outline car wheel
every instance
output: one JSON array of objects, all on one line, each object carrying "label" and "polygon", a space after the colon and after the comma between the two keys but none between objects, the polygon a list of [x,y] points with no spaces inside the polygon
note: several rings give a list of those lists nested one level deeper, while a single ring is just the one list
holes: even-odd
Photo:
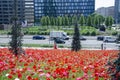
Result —
[{"label": "car wheel", "polygon": [[108,40],[105,40],[105,42],[108,42]]}]

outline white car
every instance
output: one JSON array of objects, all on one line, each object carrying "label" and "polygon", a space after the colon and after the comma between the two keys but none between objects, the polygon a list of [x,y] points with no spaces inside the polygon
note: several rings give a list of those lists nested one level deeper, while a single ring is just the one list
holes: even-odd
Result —
[{"label": "white car", "polygon": [[107,42],[116,42],[117,38],[112,36],[104,36],[104,40],[102,41]]}]

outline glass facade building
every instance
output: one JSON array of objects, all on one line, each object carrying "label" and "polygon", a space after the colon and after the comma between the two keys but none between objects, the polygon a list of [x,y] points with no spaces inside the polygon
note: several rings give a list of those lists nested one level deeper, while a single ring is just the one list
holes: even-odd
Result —
[{"label": "glass facade building", "polygon": [[115,10],[114,8],[115,12],[115,20],[116,24],[120,23],[120,0],[115,0]]},{"label": "glass facade building", "polygon": [[[9,24],[10,23],[10,19],[13,17],[14,11],[13,9],[14,5],[13,7],[14,1],[15,0],[0,0],[0,24]],[[17,6],[18,4],[17,8],[17,12],[18,18],[19,20],[23,20],[24,18],[24,0],[17,0]]]},{"label": "glass facade building", "polygon": [[95,10],[95,0],[34,0],[34,16],[35,20],[39,20],[42,16],[47,16],[45,15],[52,16],[58,16],[69,15],[80,14],[84,14],[84,16],[86,16],[93,13]]}]

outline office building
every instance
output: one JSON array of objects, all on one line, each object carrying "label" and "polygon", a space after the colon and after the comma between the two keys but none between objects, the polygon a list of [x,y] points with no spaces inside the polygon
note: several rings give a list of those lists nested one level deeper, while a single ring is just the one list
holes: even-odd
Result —
[{"label": "office building", "polygon": [[[14,0],[0,0],[0,24],[9,24],[11,19],[14,15],[14,7],[13,3],[14,5]],[[19,21],[25,20],[24,19],[24,0],[17,0],[17,6],[18,4],[17,9],[17,14]]]},{"label": "office building", "polygon": [[27,21],[28,25],[33,25],[34,23],[34,0],[25,0],[25,20]]},{"label": "office building", "polygon": [[102,7],[97,9],[96,12],[96,13],[101,15],[105,17],[112,16],[114,19],[114,6],[109,6],[111,7]]},{"label": "office building", "polygon": [[36,21],[40,21],[40,18],[43,16],[48,16],[46,15],[51,16],[58,16],[69,15],[80,14],[84,14],[84,16],[86,16],[90,14],[94,13],[95,7],[95,0],[34,0],[34,11],[35,9],[34,13],[34,17]]},{"label": "office building", "polygon": [[115,0],[115,20],[116,24],[120,23],[120,0]]}]

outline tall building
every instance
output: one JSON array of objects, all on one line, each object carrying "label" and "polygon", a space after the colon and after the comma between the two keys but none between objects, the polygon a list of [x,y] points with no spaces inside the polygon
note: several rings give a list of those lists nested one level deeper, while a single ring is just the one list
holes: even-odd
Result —
[{"label": "tall building", "polygon": [[96,12],[96,13],[101,15],[105,17],[110,16],[114,17],[114,6],[109,6],[111,7],[102,7],[97,9]]},{"label": "tall building", "polygon": [[45,15],[52,16],[58,16],[69,15],[80,14],[84,14],[82,15],[86,16],[93,13],[95,9],[95,0],[34,0],[34,11],[35,9],[34,13],[34,17],[36,21],[40,21],[40,18],[43,16],[47,16]]},{"label": "tall building", "polygon": [[25,0],[25,20],[26,20],[29,25],[30,23],[30,25],[34,23],[34,0]]},{"label": "tall building", "polygon": [[115,20],[116,24],[120,23],[120,0],[115,0]]},{"label": "tall building", "polygon": [[[14,13],[14,7],[13,3],[14,5],[14,0],[0,0],[0,24],[9,24],[12,17],[13,17]],[[18,4],[17,9],[17,14],[18,18],[20,21],[24,20],[24,0],[17,0],[17,6]]]}]

